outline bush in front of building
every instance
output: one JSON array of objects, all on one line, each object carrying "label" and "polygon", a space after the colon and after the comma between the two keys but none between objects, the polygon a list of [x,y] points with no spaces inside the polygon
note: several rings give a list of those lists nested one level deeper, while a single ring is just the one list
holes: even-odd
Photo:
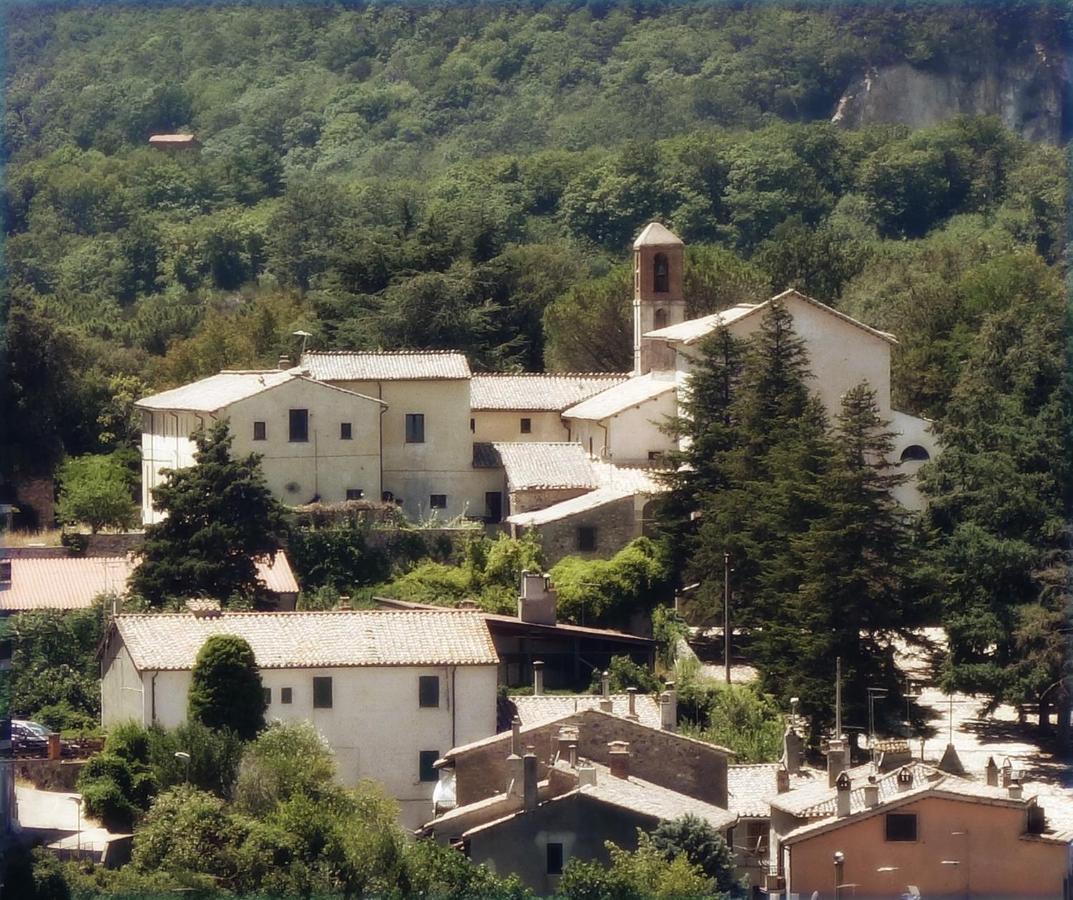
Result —
[{"label": "bush in front of building", "polygon": [[251,740],[265,726],[264,715],[266,707],[261,679],[252,648],[246,640],[234,635],[219,634],[208,637],[198,653],[192,675],[188,698],[188,719],[215,729],[230,728],[245,740]]}]

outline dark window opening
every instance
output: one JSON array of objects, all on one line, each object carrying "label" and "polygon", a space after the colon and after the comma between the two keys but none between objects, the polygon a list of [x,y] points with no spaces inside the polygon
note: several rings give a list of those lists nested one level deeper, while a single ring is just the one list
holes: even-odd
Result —
[{"label": "dark window opening", "polygon": [[660,461],[663,457],[663,451],[648,451],[647,457],[649,461]]},{"label": "dark window opening", "polygon": [[313,677],[313,707],[316,709],[325,709],[332,708],[333,702],[332,677]]},{"label": "dark window opening", "polygon": [[285,687],[281,689],[280,703],[285,704],[292,704],[292,688],[288,687]]},{"label": "dark window opening", "polygon": [[348,422],[343,422],[340,426],[340,440],[352,440],[352,423]]},{"label": "dark window opening", "polygon": [[564,865],[564,851],[563,844],[559,842],[549,842],[546,847],[546,870],[548,875],[562,875]]},{"label": "dark window opening", "polygon": [[272,699],[272,692],[270,687],[266,687],[262,689],[264,701],[266,707],[271,705]]},{"label": "dark window opening", "polygon": [[656,330],[664,328],[668,323],[668,315],[666,309],[660,308],[655,311],[654,318],[654,327]]},{"label": "dark window opening", "polygon": [[667,255],[663,253],[658,253],[654,255],[653,268],[653,284],[654,292],[659,293],[665,293],[669,292],[669,261]]},{"label": "dark window opening", "polygon": [[917,840],[917,814],[898,814],[892,813],[886,815],[885,825],[886,841],[891,842],[913,842]]},{"label": "dark window opening", "polygon": [[470,429],[471,433],[475,433],[475,418],[471,418],[470,421]]},{"label": "dark window opening", "polygon": [[903,450],[900,457],[901,462],[914,461],[926,461],[930,460],[930,455],[925,447],[918,445],[910,445]]},{"label": "dark window opening", "polygon": [[532,425],[531,418],[520,418],[520,432],[524,434],[530,434],[532,430]]},{"label": "dark window opening", "polygon": [[430,782],[438,780],[438,774],[434,766],[440,755],[438,750],[425,750],[419,752],[419,778],[421,782]]},{"label": "dark window opening", "polygon": [[441,494],[432,494],[430,497],[429,506],[433,509],[447,509],[447,495]]},{"label": "dark window opening", "polygon": [[596,528],[591,526],[580,526],[577,532],[577,546],[579,551],[592,551],[596,550]]},{"label": "dark window opening", "polygon": [[439,708],[440,702],[439,696],[440,692],[440,680],[439,676],[419,676],[419,706],[422,708]]},{"label": "dark window opening", "polygon": [[266,423],[263,421],[255,421],[253,424],[253,440],[258,441],[266,440]]},{"label": "dark window opening", "polygon": [[425,442],[424,414],[406,414],[405,421],[405,441],[408,443],[421,443]]},{"label": "dark window opening", "polygon": [[293,409],[289,411],[289,442],[308,442],[308,410],[304,409]]},{"label": "dark window opening", "polygon": [[502,519],[502,496],[501,492],[496,491],[485,493],[486,516],[487,520],[492,523],[499,523]]},{"label": "dark window opening", "polygon": [[364,493],[363,489],[353,488],[348,488],[346,491],[346,501],[354,501],[364,499]]}]

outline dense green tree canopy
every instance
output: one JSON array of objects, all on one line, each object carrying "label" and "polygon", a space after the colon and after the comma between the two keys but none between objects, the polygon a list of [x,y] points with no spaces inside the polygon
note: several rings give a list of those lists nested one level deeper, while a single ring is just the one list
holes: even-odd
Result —
[{"label": "dense green tree canopy", "polygon": [[265,701],[262,683],[253,650],[243,638],[233,635],[219,634],[208,637],[199,650],[192,673],[187,701],[189,719],[215,729],[230,729],[246,740],[252,739],[264,726]]}]

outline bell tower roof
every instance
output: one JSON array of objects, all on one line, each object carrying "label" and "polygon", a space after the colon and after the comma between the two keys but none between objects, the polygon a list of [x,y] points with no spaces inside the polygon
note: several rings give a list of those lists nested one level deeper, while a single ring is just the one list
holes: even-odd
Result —
[{"label": "bell tower roof", "polygon": [[651,222],[644,228],[633,244],[634,251],[643,247],[678,247],[683,246],[683,242],[670,230],[658,222]]}]

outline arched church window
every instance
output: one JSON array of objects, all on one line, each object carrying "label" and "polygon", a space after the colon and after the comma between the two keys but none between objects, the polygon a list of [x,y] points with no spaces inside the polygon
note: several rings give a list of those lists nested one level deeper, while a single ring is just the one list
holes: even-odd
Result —
[{"label": "arched church window", "polygon": [[658,330],[666,327],[668,318],[667,311],[663,308],[659,308],[655,310],[654,317],[654,328]]},{"label": "arched church window", "polygon": [[653,288],[655,293],[665,293],[669,292],[669,263],[667,255],[663,253],[658,253],[654,255],[653,272]]},{"label": "arched church window", "polygon": [[922,462],[930,460],[930,455],[925,447],[918,445],[908,445],[902,452],[900,458],[901,462],[918,461]]}]

